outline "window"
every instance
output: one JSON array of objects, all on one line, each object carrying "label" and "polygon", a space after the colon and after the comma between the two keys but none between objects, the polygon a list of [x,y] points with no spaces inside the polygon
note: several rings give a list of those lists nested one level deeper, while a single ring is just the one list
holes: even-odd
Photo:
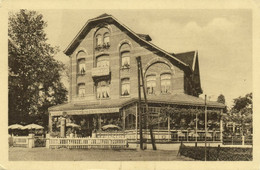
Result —
[{"label": "window", "polygon": [[99,33],[96,37],[96,46],[101,46],[102,44],[102,37]]},{"label": "window", "polygon": [[130,93],[130,83],[129,78],[124,78],[126,79],[122,79],[121,84],[121,95],[124,96],[128,96]]},{"label": "window", "polygon": [[147,85],[147,94],[155,94],[156,80],[156,76],[154,75],[149,75],[146,77]]},{"label": "window", "polygon": [[120,49],[121,65],[122,68],[129,68],[130,66],[130,47],[128,43],[125,43],[121,45]]},{"label": "window", "polygon": [[110,88],[109,86],[110,82],[108,81],[102,80],[104,81],[99,81],[97,84],[97,89],[96,87],[97,93],[97,98],[100,99],[105,98],[109,98],[110,96]]},{"label": "window", "polygon": [[103,55],[98,57],[97,58],[97,67],[108,67],[109,65],[109,56],[107,55]]},{"label": "window", "polygon": [[130,65],[130,57],[129,52],[123,52],[122,54],[121,52],[122,61],[122,65],[120,66],[128,68]]},{"label": "window", "polygon": [[161,93],[166,94],[164,93],[169,93],[171,88],[171,74],[167,73],[163,74],[161,76]]},{"label": "window", "polygon": [[82,83],[78,85],[78,96],[80,97],[84,97],[85,95],[85,85],[86,84]]},{"label": "window", "polygon": [[85,59],[82,59],[78,60],[78,73],[81,74],[85,74],[86,69],[85,66]]},{"label": "window", "polygon": [[104,43],[106,46],[109,45],[109,41],[110,41],[109,37],[109,33],[105,33],[104,36]]}]

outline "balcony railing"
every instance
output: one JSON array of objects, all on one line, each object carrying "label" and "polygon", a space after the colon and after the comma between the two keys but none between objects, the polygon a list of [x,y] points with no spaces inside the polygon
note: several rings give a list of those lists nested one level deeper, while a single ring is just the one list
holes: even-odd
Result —
[{"label": "balcony railing", "polygon": [[97,67],[92,69],[92,77],[104,76],[108,76],[110,73],[110,67],[108,66],[104,67]]}]

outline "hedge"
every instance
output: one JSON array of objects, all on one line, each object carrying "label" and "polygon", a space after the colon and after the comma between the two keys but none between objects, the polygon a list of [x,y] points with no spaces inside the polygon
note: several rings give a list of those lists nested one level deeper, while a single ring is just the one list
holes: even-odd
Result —
[{"label": "hedge", "polygon": [[[242,148],[218,147],[207,147],[207,161],[218,161],[216,160],[223,161],[252,161],[253,157],[252,156],[252,148]],[[203,147],[197,147],[181,145],[179,152],[180,154],[181,155],[192,158],[196,160],[200,160],[204,161],[205,159],[205,148]]]}]

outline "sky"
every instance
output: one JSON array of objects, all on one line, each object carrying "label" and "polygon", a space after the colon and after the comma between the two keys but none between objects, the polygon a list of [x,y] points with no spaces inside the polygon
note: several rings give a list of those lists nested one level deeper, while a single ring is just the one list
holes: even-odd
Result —
[{"label": "sky", "polygon": [[[162,9],[146,10],[140,10],[38,10],[43,16],[48,25],[45,30],[48,38],[48,42],[55,46],[59,46],[61,51],[57,54],[56,59],[66,63],[69,61],[69,57],[64,54],[63,52],[72,40],[88,20],[104,13],[111,14],[122,23],[137,33],[149,34],[152,39],[152,43],[169,52],[177,53],[195,50],[198,50],[201,83],[203,91],[202,98],[207,93],[208,99],[214,102],[221,93],[225,96],[227,105],[231,107],[233,103],[233,99],[244,95],[253,91],[252,72],[252,10],[246,9],[177,9],[160,10]],[[64,81],[65,85],[69,84]]]}]

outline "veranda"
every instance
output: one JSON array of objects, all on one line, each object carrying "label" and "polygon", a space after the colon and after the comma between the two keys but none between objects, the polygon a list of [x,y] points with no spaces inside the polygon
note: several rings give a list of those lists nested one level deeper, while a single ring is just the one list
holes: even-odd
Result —
[{"label": "veranda", "polygon": [[[222,119],[221,119],[223,108],[207,107],[207,121],[208,127],[206,135],[205,132],[205,106],[175,105],[177,104],[148,103],[149,121],[157,123],[153,123],[153,131],[156,142],[177,142],[184,141],[188,142],[203,141],[207,138],[207,141],[216,142],[222,142]],[[94,135],[99,138],[106,138],[110,137],[119,138],[127,138],[129,142],[139,142],[139,118],[137,108],[137,102],[123,106],[118,112],[80,115],[72,112],[69,113],[66,119],[67,122],[71,122],[80,125],[80,129],[73,129],[67,128],[67,136],[72,132],[78,137],[86,137]],[[54,116],[52,119],[52,131],[60,131],[57,127],[60,121],[59,120],[60,116]],[[109,124],[112,124],[120,127],[119,129],[103,130],[102,127]],[[150,136],[148,132],[147,126],[143,125],[143,135],[145,139],[150,140]],[[143,114],[146,113],[144,105],[142,105],[142,110]]]}]

